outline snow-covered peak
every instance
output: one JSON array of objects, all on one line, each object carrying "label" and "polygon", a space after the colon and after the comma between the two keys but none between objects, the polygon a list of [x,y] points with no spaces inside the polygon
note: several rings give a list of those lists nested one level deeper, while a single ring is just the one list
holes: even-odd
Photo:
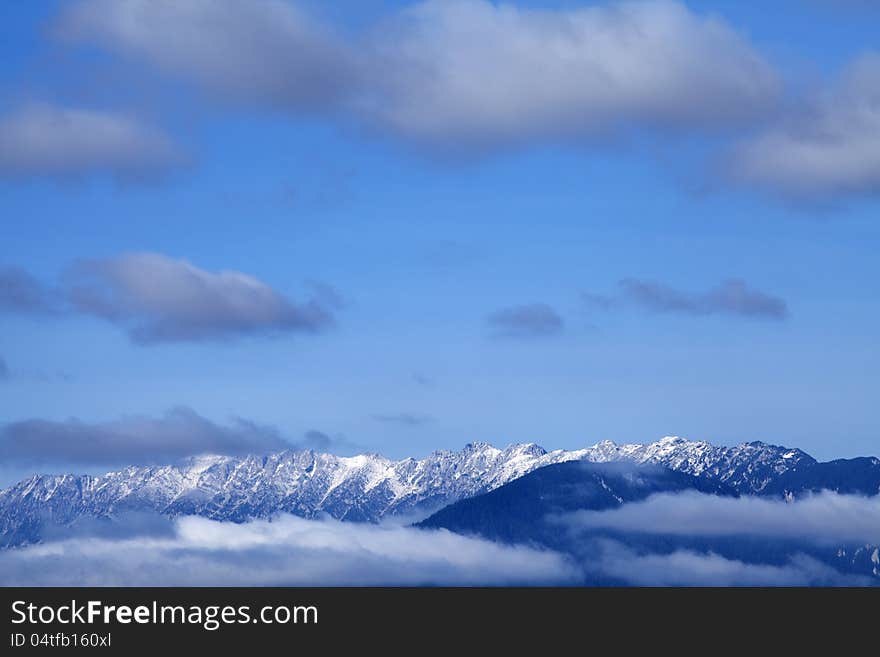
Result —
[{"label": "snow-covered peak", "polygon": [[601,462],[624,460],[651,463],[724,482],[743,492],[758,492],[774,477],[813,459],[800,451],[755,442],[727,448],[671,436],[646,444],[617,444],[607,439],[582,450],[547,450],[534,443],[513,444],[501,449],[484,442],[469,443],[460,452],[438,451],[420,459],[411,458],[395,461],[372,453],[343,457],[311,451],[290,450],[264,456],[198,456],[177,465],[129,467],[99,476],[35,476],[0,492],[0,545],[33,541],[44,516],[66,524],[82,516],[105,517],[128,511],[155,511],[170,515],[195,514],[217,519],[238,521],[286,512],[310,518],[322,514],[349,520],[375,521],[389,514],[424,512],[455,501],[495,489],[538,468],[563,461],[582,460]]},{"label": "snow-covered peak", "polygon": [[497,448],[490,443],[482,441],[473,441],[465,444],[464,450],[472,450],[477,451],[494,450]]},{"label": "snow-covered peak", "polygon": [[228,462],[230,457],[222,455],[208,454],[191,457],[186,462],[186,469],[191,473],[200,473],[205,471],[212,467]]}]

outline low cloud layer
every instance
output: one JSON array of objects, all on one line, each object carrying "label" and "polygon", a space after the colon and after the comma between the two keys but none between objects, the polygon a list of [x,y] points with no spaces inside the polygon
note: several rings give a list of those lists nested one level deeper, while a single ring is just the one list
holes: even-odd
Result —
[{"label": "low cloud layer", "polygon": [[871,584],[868,577],[847,576],[807,555],[795,554],[782,565],[750,563],[735,559],[729,559],[711,552],[701,552],[680,549],[669,553],[639,553],[616,541],[601,541],[599,545],[599,556],[586,566],[588,571],[636,586],[861,586]]},{"label": "low cloud layer", "polygon": [[561,316],[552,308],[548,305],[539,303],[499,309],[488,316],[487,321],[494,337],[530,338],[549,337],[561,333],[564,327],[564,322]]},{"label": "low cloud layer", "polygon": [[133,180],[155,177],[180,165],[184,159],[176,146],[160,131],[132,117],[110,112],[51,106],[47,104],[35,104],[22,107],[0,118],[0,176],[13,177],[39,177],[76,178],[97,173],[109,173],[122,180]]},{"label": "low cloud layer", "polygon": [[506,585],[563,584],[577,582],[578,570],[557,553],[503,545],[440,531],[328,521],[306,520],[291,516],[282,516],[271,521],[254,521],[240,525],[187,516],[174,521],[171,536],[164,530],[133,537],[122,531],[119,538],[105,537],[74,538],[0,552],[0,585],[53,586],[197,586],[216,585],[249,586],[284,585],[311,586],[344,585]]},{"label": "low cloud layer", "polygon": [[793,200],[819,202],[851,196],[880,195],[880,53],[872,53],[864,56],[848,68],[840,82],[812,101],[800,115],[786,116],[784,122],[738,147],[729,163],[729,173],[737,181]]},{"label": "low cloud layer", "polygon": [[7,464],[14,463],[25,465],[98,465],[165,464],[191,455],[206,454],[239,455],[267,453],[295,447],[280,436],[277,430],[242,419],[236,419],[227,425],[219,425],[182,406],[158,418],[134,416],[111,422],[89,423],[74,419],[59,422],[36,419],[10,423],[0,427],[0,459]]},{"label": "low cloud layer", "polygon": [[621,280],[619,295],[608,295],[586,294],[582,296],[586,304],[598,309],[610,310],[625,304],[630,304],[650,312],[699,316],[716,315],[726,315],[757,319],[784,320],[789,314],[787,303],[781,298],[749,287],[744,281],[735,279],[725,281],[703,292],[682,291],[662,283],[631,278]]},{"label": "low cloud layer", "polygon": [[[341,34],[294,3],[275,0],[257,3],[210,1],[167,3],[147,1],[82,0],[63,12],[54,29],[66,42],[93,44],[163,71],[229,103],[299,112],[322,111],[376,127],[409,140],[443,147],[486,148],[547,139],[567,140],[600,135],[626,127],[714,128],[735,125],[762,113],[774,103],[780,89],[775,72],[747,40],[719,18],[699,14],[680,2],[657,0],[568,9],[530,9],[482,0],[429,0],[405,7],[365,30]],[[236,57],[228,57],[228,43],[236,43]]]},{"label": "low cloud layer", "polygon": [[77,525],[48,532],[42,544],[0,551],[0,586],[194,586],[227,585],[240,586],[511,585],[559,585],[611,581],[641,586],[820,586],[869,585],[876,582],[869,576],[845,574],[807,554],[795,551],[773,563],[748,562],[713,552],[682,548],[661,552],[638,550],[617,540],[585,537],[579,545],[589,547],[590,558],[576,560],[552,551],[501,544],[439,530],[426,530],[389,524],[378,525],[330,520],[309,520],[287,515],[235,525],[191,516],[169,519],[145,513],[115,519],[85,520]]},{"label": "low cloud layer", "polygon": [[630,503],[609,511],[580,511],[556,517],[553,521],[576,531],[599,529],[655,534],[720,537],[741,536],[757,536],[776,539],[798,539],[820,544],[880,544],[880,496],[868,497],[851,496],[825,492],[790,502],[747,496],[736,498],[715,496],[694,492],[672,494],[658,494],[642,502]]}]

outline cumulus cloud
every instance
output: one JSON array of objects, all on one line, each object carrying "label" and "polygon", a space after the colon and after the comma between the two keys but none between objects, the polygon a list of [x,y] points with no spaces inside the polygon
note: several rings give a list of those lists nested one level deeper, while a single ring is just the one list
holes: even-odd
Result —
[{"label": "cumulus cloud", "polygon": [[0,267],[0,313],[31,315],[83,314],[102,318],[124,329],[132,341],[140,345],[185,341],[226,340],[252,335],[276,335],[292,332],[317,333],[334,325],[334,312],[345,305],[344,299],[333,287],[315,280],[308,283],[312,298],[296,303],[257,278],[241,272],[227,270],[212,272],[201,269],[184,259],[176,259],[157,253],[129,253],[113,257],[78,261],[68,269],[61,285],[56,287],[45,285],[25,270],[15,267]]},{"label": "cumulus cloud", "polygon": [[763,112],[776,96],[777,82],[773,71],[747,41],[717,17],[697,15],[681,3],[668,1],[630,2],[573,9],[528,9],[480,0],[430,0],[408,8],[382,32],[378,60],[386,63],[383,94],[370,109],[396,132],[415,138],[443,142],[453,138],[487,144],[596,135],[627,125],[684,127],[729,125]]},{"label": "cumulus cloud", "polygon": [[[61,14],[56,31],[68,41],[93,44],[138,59],[233,102],[301,112],[315,110],[372,125],[406,139],[447,148],[481,148],[544,140],[568,140],[599,135],[629,127],[670,127],[686,129],[729,126],[761,114],[776,100],[778,85],[775,73],[747,40],[719,18],[695,13],[680,2],[657,0],[570,9],[525,9],[485,0],[430,0],[406,7],[371,28],[342,36],[292,3],[273,0],[257,3],[211,0],[181,3],[140,0],[83,0]],[[229,57],[229,43],[235,43],[235,57]]]},{"label": "cumulus cloud", "polygon": [[214,0],[196,0],[182,3],[169,0],[88,0],[75,4],[62,14],[55,29],[61,38],[76,42],[96,43],[113,51],[141,59],[176,77],[181,77],[224,99],[237,103],[254,104],[297,111],[336,108],[351,91],[355,72],[355,50],[338,41],[327,27],[313,20],[293,3],[276,0],[245,2]]},{"label": "cumulus cloud", "polygon": [[318,298],[296,304],[255,277],[236,271],[208,272],[186,261],[154,253],[132,253],[110,258],[80,262],[71,269],[68,284],[68,295],[74,310],[105,319],[124,328],[135,343],[144,344],[165,342],[227,339],[256,334],[277,334],[287,332],[318,332],[333,325],[333,315]]},{"label": "cumulus cloud", "polygon": [[32,104],[20,108],[0,118],[0,176],[13,177],[43,177],[74,178],[97,173],[109,173],[124,181],[155,177],[181,164],[184,160],[180,151],[164,133],[132,117],[110,112],[52,106],[48,104]]},{"label": "cumulus cloud", "polygon": [[728,172],[734,180],[798,201],[816,201],[835,200],[849,196],[875,195],[880,193],[880,54],[872,53],[862,57],[850,67],[836,86],[814,100],[801,115],[786,116],[783,123],[737,146],[728,164]]},{"label": "cumulus cloud", "polygon": [[586,566],[589,570],[604,577],[611,577],[635,586],[821,586],[866,585],[870,583],[867,577],[847,576],[807,555],[795,554],[781,565],[750,563],[735,559],[729,559],[714,553],[681,549],[668,553],[639,553],[616,541],[600,541],[600,555]]},{"label": "cumulus cloud", "polygon": [[579,511],[555,517],[553,521],[577,531],[604,529],[628,532],[685,536],[756,536],[778,539],[801,539],[820,544],[880,544],[880,496],[863,497],[824,492],[791,502],[747,496],[736,498],[716,496],[693,492],[657,494],[641,502],[630,503],[609,511]]},{"label": "cumulus cloud", "polygon": [[383,423],[414,427],[423,425],[431,421],[431,418],[425,415],[412,413],[398,413],[396,414],[379,414],[373,415],[373,419]]},{"label": "cumulus cloud", "polygon": [[238,418],[226,426],[217,424],[184,407],[177,407],[158,418],[133,416],[105,423],[89,423],[74,419],[59,421],[33,419],[9,423],[0,427],[0,461],[30,465],[51,464],[92,465],[164,464],[184,457],[206,453],[228,455],[261,454],[292,448],[291,444],[283,439],[276,429]]},{"label": "cumulus cloud", "polygon": [[0,313],[7,313],[33,315],[54,314],[60,310],[60,300],[56,292],[47,287],[29,273],[20,267],[0,267]]},{"label": "cumulus cloud", "polygon": [[579,571],[559,554],[522,547],[501,545],[440,530],[431,530],[304,519],[285,515],[269,521],[254,521],[240,525],[192,517],[175,519],[173,536],[163,532],[121,538],[93,537],[74,538],[0,552],[0,584],[7,586],[113,586],[196,586],[219,585],[254,586],[277,585],[317,586],[338,585],[366,586],[379,585],[519,585],[575,583]]},{"label": "cumulus cloud", "polygon": [[704,292],[694,293],[677,290],[665,284],[629,278],[620,282],[622,298],[646,310],[659,313],[670,313],[694,315],[711,315],[720,314],[762,319],[783,320],[789,315],[786,302],[782,299],[751,288],[742,280],[728,280]]},{"label": "cumulus cloud", "polygon": [[495,337],[508,337],[527,338],[548,337],[556,335],[562,332],[564,325],[562,317],[552,308],[545,304],[537,303],[500,309],[489,315],[487,321]]}]

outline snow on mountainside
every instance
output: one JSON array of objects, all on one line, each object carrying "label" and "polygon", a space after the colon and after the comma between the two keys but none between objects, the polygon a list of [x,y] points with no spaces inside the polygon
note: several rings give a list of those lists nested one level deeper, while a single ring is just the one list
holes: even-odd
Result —
[{"label": "snow on mountainside", "polygon": [[611,441],[604,441],[587,450],[586,460],[601,462],[620,460],[632,460],[638,463],[655,463],[674,470],[723,482],[741,493],[749,494],[760,493],[773,480],[786,472],[803,470],[816,464],[815,459],[799,449],[790,449],[758,442],[745,443],[732,447],[716,446],[704,441],[690,441],[677,437],[666,437],[659,441],[644,445],[633,444],[617,445]]},{"label": "snow on mountainside", "polygon": [[800,451],[755,442],[728,448],[671,437],[646,445],[617,445],[609,440],[581,450],[548,452],[535,444],[516,444],[502,450],[484,443],[471,443],[459,452],[438,451],[424,458],[395,461],[374,454],[344,457],[307,451],[286,451],[266,456],[233,457],[201,456],[178,465],[130,467],[99,476],[37,475],[0,492],[0,547],[39,541],[44,523],[67,525],[81,518],[106,518],[126,512],[148,511],[171,515],[193,514],[220,520],[240,521],[285,512],[309,518],[325,515],[347,520],[376,521],[387,515],[428,512],[461,499],[495,489],[538,468],[560,462],[581,459],[594,462],[630,460],[640,463],[655,463],[685,473],[720,481],[744,493],[758,493],[779,474],[816,464],[813,458]]}]

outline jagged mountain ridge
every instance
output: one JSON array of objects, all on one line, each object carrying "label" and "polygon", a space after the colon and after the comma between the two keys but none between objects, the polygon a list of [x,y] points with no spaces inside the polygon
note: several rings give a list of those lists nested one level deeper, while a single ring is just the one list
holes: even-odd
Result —
[{"label": "jagged mountain ridge", "polygon": [[37,475],[0,492],[0,545],[17,545],[39,540],[41,526],[46,522],[64,525],[85,517],[110,517],[128,512],[156,512],[167,515],[198,515],[219,520],[240,521],[285,512],[309,518],[327,515],[344,520],[377,521],[386,515],[432,510],[452,501],[490,490],[543,465],[578,457],[571,452],[548,452],[533,444],[515,445],[503,450],[476,442],[458,452],[438,451],[423,459],[391,460],[375,454],[344,457],[307,451],[286,451],[264,456],[232,457],[206,456],[190,459],[180,465],[132,467],[98,476]]},{"label": "jagged mountain ridge", "polygon": [[691,441],[678,437],[667,437],[653,443],[618,445],[612,441],[604,441],[586,450],[582,459],[598,463],[626,460],[641,464],[648,463],[660,465],[673,470],[722,482],[742,494],[760,494],[768,484],[784,473],[805,470],[817,464],[815,459],[801,450],[772,445],[761,442],[750,442],[731,447],[719,446],[703,441]]},{"label": "jagged mountain ridge", "polygon": [[81,518],[105,518],[128,512],[156,512],[171,516],[191,514],[237,522],[284,512],[310,518],[326,515],[345,520],[376,521],[388,515],[428,512],[464,498],[491,491],[542,466],[573,460],[600,462],[626,460],[638,463],[654,463],[680,472],[719,481],[742,493],[760,492],[769,482],[785,473],[817,463],[803,451],[755,442],[728,448],[672,436],[646,445],[618,445],[608,440],[584,449],[547,451],[532,443],[513,445],[502,450],[485,443],[471,443],[459,452],[437,451],[422,459],[391,460],[375,454],[344,457],[310,451],[287,451],[260,457],[199,456],[178,465],[131,467],[101,475],[36,475],[0,492],[0,546],[20,545],[40,540],[43,523],[67,525]]}]

